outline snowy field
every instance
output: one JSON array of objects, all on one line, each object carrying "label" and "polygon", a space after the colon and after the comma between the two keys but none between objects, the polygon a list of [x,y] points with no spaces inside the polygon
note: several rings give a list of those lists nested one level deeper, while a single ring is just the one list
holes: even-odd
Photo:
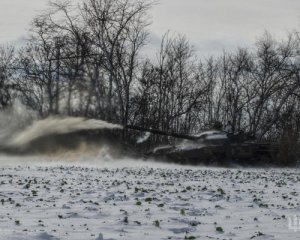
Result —
[{"label": "snowy field", "polygon": [[97,161],[87,164],[82,164],[83,160],[72,162],[39,161],[31,158],[17,159],[2,156],[0,160],[1,164],[0,183],[0,240],[21,239],[76,239],[80,240],[123,239],[238,239],[300,239],[300,231],[296,232],[289,228],[289,218],[300,214],[300,171],[295,169],[230,169],[195,167],[185,167],[132,160],[114,161]]}]

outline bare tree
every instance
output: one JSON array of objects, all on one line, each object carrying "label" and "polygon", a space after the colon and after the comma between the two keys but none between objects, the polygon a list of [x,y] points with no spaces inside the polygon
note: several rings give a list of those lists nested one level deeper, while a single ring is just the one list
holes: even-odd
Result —
[{"label": "bare tree", "polygon": [[12,99],[12,91],[14,87],[14,83],[12,77],[14,71],[13,70],[14,61],[15,53],[14,47],[10,46],[0,46],[0,109],[7,107],[10,103]]},{"label": "bare tree", "polygon": [[100,0],[89,0],[82,6],[82,15],[85,21],[87,27],[91,33],[94,47],[93,48],[96,52],[104,56],[104,66],[109,75],[109,83],[107,99],[107,109],[109,113],[109,119],[111,119],[112,101],[112,96],[115,88],[118,98],[118,103],[120,111],[122,124],[126,126],[128,121],[130,110],[130,105],[131,87],[136,77],[136,72],[139,63],[138,58],[138,54],[141,48],[144,44],[147,36],[146,28],[149,23],[147,12],[152,4],[145,1],[118,0],[114,1]]},{"label": "bare tree", "polygon": [[202,68],[197,66],[195,63],[193,48],[183,36],[178,36],[174,38],[170,38],[168,34],[163,37],[160,51],[157,56],[157,61],[156,65],[146,62],[142,71],[142,78],[140,81],[141,86],[140,91],[140,97],[138,111],[142,110],[146,112],[149,119],[141,118],[143,126],[147,121],[150,127],[158,128],[165,131],[188,132],[194,129],[197,116],[194,110],[200,107],[204,102],[205,96],[208,91],[208,85],[203,76]]}]

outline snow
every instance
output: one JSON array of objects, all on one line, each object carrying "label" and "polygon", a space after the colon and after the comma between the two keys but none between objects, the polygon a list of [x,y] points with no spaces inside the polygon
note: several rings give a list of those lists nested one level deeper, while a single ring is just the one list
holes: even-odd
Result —
[{"label": "snow", "polygon": [[123,160],[83,159],[74,161],[37,159],[38,157],[14,159],[2,156],[0,160],[1,165],[0,184],[0,239],[6,240],[35,239],[51,240],[56,239],[98,239],[182,239],[186,238],[211,239],[300,239],[299,233],[288,229],[288,218],[300,213],[299,193],[300,189],[300,173],[298,169],[233,169],[180,166],[128,159]]},{"label": "snow", "polygon": [[209,140],[223,139],[227,139],[227,135],[225,134],[217,134],[213,135],[208,135],[206,139]]},{"label": "snow", "polygon": [[209,130],[211,131],[205,131],[198,134],[193,135],[193,136],[198,137],[199,137],[199,138],[204,136],[217,134],[221,134],[224,133],[219,131],[213,130]]},{"label": "snow", "polygon": [[196,135],[193,135],[198,138],[200,138],[198,139],[205,138],[207,140],[215,140],[219,139],[223,140],[228,138],[226,133],[219,131],[212,130],[210,131],[206,131]]},{"label": "snow", "polygon": [[166,150],[172,148],[176,147],[175,146],[167,145],[168,146],[163,146],[157,147],[153,149],[153,153],[155,153],[162,150]]},{"label": "snow", "polygon": [[[120,125],[113,124],[100,120],[80,118],[81,117],[67,117],[63,118],[49,117],[48,118],[41,120],[34,121],[32,124],[12,137],[9,142],[9,145],[16,147],[26,146],[26,145],[31,143],[32,141],[48,135],[57,134],[62,134],[76,132],[81,130],[110,129],[123,129]],[[9,137],[5,136],[6,140]]]},{"label": "snow", "polygon": [[151,134],[150,132],[145,132],[145,134],[139,138],[138,139],[136,142],[138,144],[144,143],[146,141],[150,138]]}]

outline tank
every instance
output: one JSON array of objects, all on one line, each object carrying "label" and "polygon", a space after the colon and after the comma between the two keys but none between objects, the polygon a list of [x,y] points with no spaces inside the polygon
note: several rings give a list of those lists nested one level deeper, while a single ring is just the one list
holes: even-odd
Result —
[{"label": "tank", "polygon": [[177,144],[157,147],[144,154],[146,158],[152,158],[174,163],[198,165],[218,165],[225,166],[233,164],[246,165],[252,166],[255,165],[267,165],[272,164],[273,159],[279,153],[279,146],[274,143],[267,143],[259,142],[254,139],[247,138],[242,134],[227,134],[226,132],[215,130],[205,131],[195,135],[190,135],[174,133],[169,133],[157,130],[140,128],[133,126],[128,126],[129,129],[147,132],[182,139],[182,141]]}]

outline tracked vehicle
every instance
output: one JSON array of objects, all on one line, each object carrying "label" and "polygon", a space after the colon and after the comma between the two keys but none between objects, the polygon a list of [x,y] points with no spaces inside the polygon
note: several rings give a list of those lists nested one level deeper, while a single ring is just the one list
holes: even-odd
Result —
[{"label": "tracked vehicle", "polygon": [[128,129],[130,129],[177,138],[183,139],[183,141],[177,144],[158,147],[153,149],[145,155],[147,157],[151,157],[164,160],[164,161],[173,162],[184,164],[191,164],[198,165],[202,164],[207,165],[224,165],[224,166],[232,164],[249,165],[265,165],[272,164],[273,160],[279,152],[279,148],[278,144],[272,143],[267,143],[259,142],[253,139],[248,139],[241,135],[234,135],[225,133],[225,132],[216,130],[206,131],[196,135],[188,135],[175,133],[171,133],[150,129],[146,129],[133,126],[128,126]]}]

